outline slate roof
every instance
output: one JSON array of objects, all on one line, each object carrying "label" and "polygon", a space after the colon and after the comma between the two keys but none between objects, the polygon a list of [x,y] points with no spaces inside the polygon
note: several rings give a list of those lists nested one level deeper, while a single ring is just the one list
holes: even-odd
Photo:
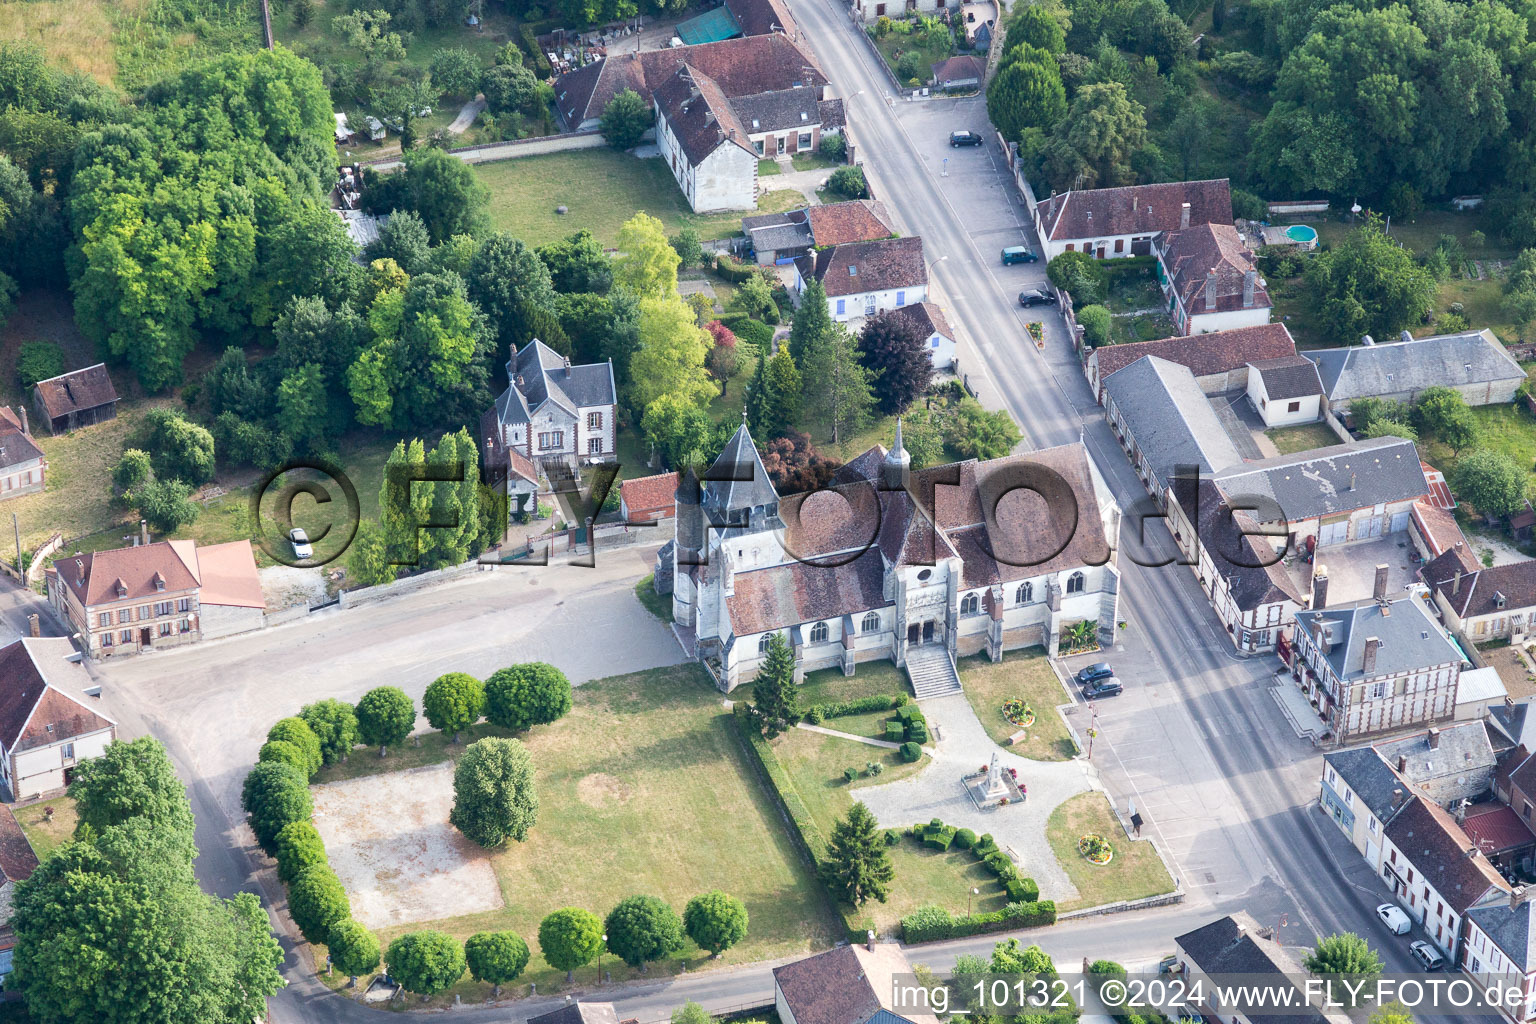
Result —
[{"label": "slate roof", "polygon": [[73,646],[64,638],[23,638],[0,648],[0,744],[8,754],[112,728],[114,721],[84,703],[83,688],[91,682],[84,668],[66,659],[74,654]]},{"label": "slate roof", "polygon": [[1265,394],[1272,400],[1286,400],[1318,395],[1322,395],[1322,387],[1315,364],[1298,354],[1279,358],[1254,361],[1249,364],[1251,372],[1258,372],[1263,383]]},{"label": "slate roof", "polygon": [[1224,179],[1133,186],[1061,193],[1041,203],[1038,208],[1047,241],[1094,239],[1117,235],[1151,234],[1180,230],[1182,203],[1190,202],[1190,226],[1212,223],[1231,225],[1233,220],[1229,181]]},{"label": "slate roof", "polygon": [[1412,782],[1425,787],[1437,780],[1486,772],[1490,773],[1497,761],[1482,722],[1470,721],[1437,727],[1434,747],[1430,746],[1430,735],[1428,730],[1376,744],[1377,751],[1391,765],[1396,765],[1400,757],[1404,759],[1405,767],[1403,774]]},{"label": "slate roof", "polygon": [[707,472],[702,483],[702,504],[709,510],[727,512],[777,504],[779,497],[744,422],[726,444]]},{"label": "slate roof", "polygon": [[772,32],[781,32],[793,37],[798,36],[798,26],[787,4],[780,0],[725,0],[724,6],[735,19],[745,36],[763,35]]},{"label": "slate roof", "polygon": [[[816,252],[813,274],[822,283],[829,298],[884,290],[924,286],[928,278],[921,237],[902,237],[841,244]],[[812,219],[813,238],[816,233],[816,222]]]},{"label": "slate roof", "polygon": [[[144,545],[113,549],[57,558],[52,568],[86,608],[103,603],[160,596],[197,588],[195,545],[186,541],[162,541]],[[123,585],[125,593],[120,597],[117,590],[119,580]],[[155,584],[157,575],[163,580],[163,589]]]},{"label": "slate roof", "polygon": [[1217,473],[1216,479],[1228,497],[1255,496],[1274,500],[1288,519],[1295,522],[1376,505],[1422,498],[1428,489],[1413,442],[1393,436],[1359,441],[1243,464]]},{"label": "slate roof", "polygon": [[1294,356],[1296,352],[1294,342],[1284,324],[1272,323],[1189,336],[1182,336],[1151,341],[1100,347],[1092,351],[1101,382],[1111,374],[1145,356],[1152,355],[1186,366],[1198,377],[1228,372],[1252,362]]},{"label": "slate roof", "polygon": [[738,119],[749,133],[777,132],[797,128],[807,130],[821,123],[819,88],[807,87],[766,92],[737,98],[729,101]]},{"label": "slate roof", "polygon": [[674,509],[675,494],[678,483],[678,475],[675,471],[622,481],[620,485],[621,502],[630,514],[662,510],[670,511]]},{"label": "slate roof", "polygon": [[824,247],[889,238],[895,233],[888,213],[882,203],[872,200],[853,200],[810,207],[805,211],[815,246]]},{"label": "slate roof", "polygon": [[574,417],[581,408],[616,404],[616,391],[611,362],[570,365],[566,359],[535,337],[509,361],[509,387],[498,397],[495,408],[497,418],[502,424],[530,422],[531,414],[548,402],[552,402]]},{"label": "slate roof", "polygon": [[1466,914],[1523,973],[1536,969],[1536,921],[1532,920],[1536,912],[1536,904],[1528,900],[1512,910],[1506,902],[1470,909]]},{"label": "slate roof", "polygon": [[698,45],[614,55],[556,78],[556,105],[568,125],[573,128],[585,121],[599,118],[608,101],[625,89],[634,89],[650,106],[655,91],[685,63],[714,80],[727,97],[744,96],[801,86],[824,86],[828,80],[814,57],[783,33],[748,35]]},{"label": "slate roof", "polygon": [[1312,632],[1315,623],[1321,623],[1328,631],[1331,648],[1325,658],[1341,681],[1354,682],[1365,678],[1362,668],[1367,638],[1376,638],[1381,641],[1372,678],[1410,672],[1447,664],[1459,664],[1463,659],[1461,652],[1446,635],[1424,602],[1411,596],[1389,601],[1390,614],[1384,614],[1378,604],[1370,602],[1352,607],[1299,610],[1295,614],[1296,628]]},{"label": "slate roof", "polygon": [[1490,724],[1512,744],[1536,750],[1536,714],[1533,709],[1536,698],[1527,697],[1491,707],[1488,711]]},{"label": "slate roof", "polygon": [[981,60],[973,56],[954,56],[932,64],[931,69],[932,78],[938,85],[942,86],[949,82],[979,81],[984,73],[985,67]]},{"label": "slate roof", "polygon": [[1507,893],[1509,885],[1483,854],[1468,856],[1478,849],[1451,816],[1432,802],[1415,795],[1384,828],[1384,833],[1451,908],[1453,912],[1460,914],[1485,897],[1491,889]]},{"label": "slate roof", "polygon": [[50,419],[116,402],[118,397],[104,363],[100,363],[37,382],[35,391]]},{"label": "slate roof", "polygon": [[1306,994],[1289,979],[1305,973],[1300,965],[1276,943],[1262,937],[1260,924],[1247,911],[1239,911],[1199,928],[1175,937],[1174,941],[1197,970],[1203,974],[1285,975],[1273,982],[1273,986],[1288,986],[1296,992],[1285,1012],[1267,1013],[1255,1009],[1244,1011],[1243,1016],[1254,1022],[1274,1021],[1289,1024],[1347,1023],[1349,1018],[1339,1013],[1323,1013],[1306,1003]]},{"label": "slate roof", "polygon": [[20,420],[10,406],[0,406],[0,470],[42,459],[45,456],[29,434],[23,431]]},{"label": "slate roof", "polygon": [[1139,450],[1163,486],[1168,486],[1178,466],[1196,465],[1203,476],[1243,461],[1189,368],[1155,356],[1147,356],[1105,379],[1104,388]]},{"label": "slate roof", "polygon": [[[1186,312],[1192,315],[1271,306],[1269,296],[1254,267],[1252,256],[1234,227],[1229,224],[1202,224],[1191,228],[1166,233],[1162,241],[1160,257]],[[1251,272],[1255,274],[1253,302],[1245,304],[1243,300],[1246,275]],[[1214,280],[1214,294],[1208,293],[1208,282]]]},{"label": "slate roof", "polygon": [[1312,351],[1305,355],[1317,363],[1329,402],[1347,402],[1360,397],[1387,395],[1442,385],[1453,386],[1524,379],[1525,373],[1489,329],[1450,335],[1441,335],[1409,340]]},{"label": "slate roof", "polygon": [[918,329],[925,339],[936,333],[952,341],[956,337],[941,309],[933,302],[925,301],[920,303],[914,303],[888,311],[888,315],[897,316],[911,321]]},{"label": "slate roof", "polygon": [[1354,793],[1359,801],[1380,821],[1389,822],[1401,806],[1393,807],[1394,790],[1405,800],[1411,790],[1373,746],[1363,746],[1335,751],[1325,755],[1325,761]]},{"label": "slate roof", "polygon": [[[1494,614],[1502,610],[1516,610],[1536,606],[1536,560],[1527,560],[1485,568],[1480,565],[1468,572],[1462,551],[1452,550],[1444,553],[1421,568],[1421,578],[1462,618]],[[1458,584],[1456,577],[1458,571],[1462,574]]]},{"label": "slate roof", "polygon": [[1226,581],[1233,601],[1241,611],[1251,611],[1266,605],[1288,600],[1300,605],[1305,603],[1299,586],[1285,569],[1272,544],[1265,541],[1260,527],[1247,512],[1231,510],[1212,480],[1201,477],[1196,495],[1192,480],[1181,480],[1173,482],[1174,493],[1189,520],[1197,523],[1199,544],[1209,553],[1215,572]]},{"label": "slate roof", "polygon": [[686,63],[655,89],[655,101],[689,163],[696,166],[721,145],[735,145],[756,157],[747,136],[748,128],[716,81]]},{"label": "slate roof", "polygon": [[529,1018],[526,1024],[618,1024],[618,1017],[611,1002],[589,1002],[579,1001],[566,1004],[555,1010]]}]

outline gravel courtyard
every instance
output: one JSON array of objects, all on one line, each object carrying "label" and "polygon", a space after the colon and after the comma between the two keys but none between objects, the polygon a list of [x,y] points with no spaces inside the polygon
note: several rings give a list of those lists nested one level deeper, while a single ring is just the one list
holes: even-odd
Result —
[{"label": "gravel courtyard", "polygon": [[[324,841],[331,864],[349,894],[354,918],[372,929],[501,909],[504,901],[488,854],[464,837],[447,822],[453,799],[453,764],[447,763],[408,771],[386,773],[312,787],[315,824]],[[353,756],[369,756],[361,750]]]}]

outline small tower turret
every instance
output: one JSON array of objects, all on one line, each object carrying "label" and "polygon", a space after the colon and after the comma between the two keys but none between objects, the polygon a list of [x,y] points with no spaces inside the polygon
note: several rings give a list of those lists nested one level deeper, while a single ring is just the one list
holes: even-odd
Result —
[{"label": "small tower turret", "polygon": [[886,455],[882,466],[881,481],[881,488],[885,490],[905,490],[909,484],[910,466],[910,456],[903,444],[901,419],[898,418],[892,447]]}]

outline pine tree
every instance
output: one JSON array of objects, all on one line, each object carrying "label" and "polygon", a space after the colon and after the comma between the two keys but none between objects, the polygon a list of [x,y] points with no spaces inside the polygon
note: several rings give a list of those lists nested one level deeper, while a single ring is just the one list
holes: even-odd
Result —
[{"label": "pine tree", "polygon": [[840,897],[856,907],[873,898],[885,903],[894,874],[894,869],[889,859],[884,835],[871,812],[861,801],[853,806],[845,819],[835,824],[823,869],[827,882]]},{"label": "pine tree", "polygon": [[808,411],[830,427],[832,443],[839,444],[845,433],[854,432],[865,423],[875,401],[871,388],[872,374],[860,363],[855,339],[843,324],[836,324],[809,342],[802,361]]},{"label": "pine tree", "polygon": [[764,735],[771,739],[794,725],[800,719],[798,688],[794,680],[793,655],[781,632],[769,637],[766,658],[760,666],[753,687],[753,714]]},{"label": "pine tree", "polygon": [[789,336],[789,347],[791,355],[797,364],[803,364],[811,342],[831,331],[833,323],[830,316],[826,293],[821,281],[812,279],[806,286],[801,296],[801,302],[794,315]]},{"label": "pine tree", "polygon": [[764,440],[768,440],[767,404],[768,388],[767,370],[771,357],[765,352],[760,352],[757,356],[753,377],[746,391],[745,404],[749,427],[754,437]]},{"label": "pine tree", "polygon": [[796,429],[801,417],[803,398],[803,379],[787,346],[780,348],[769,362],[762,414],[766,426],[765,437],[770,438],[781,436]]}]

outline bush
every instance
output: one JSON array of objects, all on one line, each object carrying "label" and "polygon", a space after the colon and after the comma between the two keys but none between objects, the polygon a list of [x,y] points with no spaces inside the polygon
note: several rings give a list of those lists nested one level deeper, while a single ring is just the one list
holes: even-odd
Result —
[{"label": "bush", "polygon": [[956,830],[949,826],[943,826],[936,828],[930,828],[924,835],[924,844],[932,848],[942,851],[947,851],[953,840]]},{"label": "bush", "polygon": [[922,755],[922,749],[919,744],[912,742],[903,742],[899,749],[899,755],[904,762],[910,763],[914,763],[921,759]]},{"label": "bush", "polygon": [[820,141],[820,152],[827,159],[840,162],[846,158],[846,141],[842,133],[828,135],[822,134]]},{"label": "bush", "polygon": [[823,715],[820,706],[812,706],[806,710],[802,718],[806,723],[815,725],[820,724],[823,720]]},{"label": "bush", "polygon": [[1056,919],[1056,908],[1051,900],[1029,903],[1010,903],[1001,911],[973,914],[969,916],[954,916],[937,906],[924,906],[903,918],[901,924],[903,940],[909,943],[927,942],[995,931],[1054,924]]},{"label": "bush", "polygon": [[908,724],[906,731],[907,740],[918,744],[922,744],[928,741],[928,734],[925,721],[915,721]]},{"label": "bush", "polygon": [[954,844],[960,848],[969,850],[973,848],[977,840],[976,834],[972,830],[965,828],[961,828],[956,831],[954,838]]},{"label": "bush", "polygon": [[1096,304],[1089,304],[1078,309],[1076,313],[1077,322],[1084,328],[1084,344],[1094,349],[1109,343],[1112,318],[1106,307]]},{"label": "bush", "polygon": [[66,367],[64,352],[60,346],[51,341],[30,341],[22,344],[19,348],[17,364],[17,375],[20,386],[24,389],[32,387],[37,381],[51,378],[63,374]]},{"label": "bush", "polygon": [[920,53],[913,51],[908,51],[899,58],[896,64],[896,73],[899,78],[905,80],[912,80],[926,77],[927,68]]},{"label": "bush", "polygon": [[530,60],[529,65],[541,80],[547,80],[552,76],[553,70],[547,57],[539,45],[531,26],[524,23],[520,28],[519,37],[523,51]]},{"label": "bush", "polygon": [[1014,871],[1012,862],[1004,852],[995,849],[983,856],[983,861],[995,874],[1001,877]]},{"label": "bush", "polygon": [[852,767],[850,767],[845,769],[843,774],[846,782],[851,783],[857,779],[859,775],[859,769]]},{"label": "bush", "polygon": [[1028,897],[1026,888],[1022,879],[1014,878],[1003,882],[1003,887],[1010,902],[1020,903],[1031,902]]},{"label": "bush", "polygon": [[899,720],[892,719],[886,721],[885,728],[885,736],[886,740],[899,743],[905,739],[906,728]]},{"label": "bush", "polygon": [[[718,274],[729,282],[737,284],[758,273],[758,269],[755,265],[746,263],[724,253],[716,255],[715,269]],[[723,316],[719,318],[735,331],[736,327]]]},{"label": "bush", "polygon": [[278,867],[279,878],[285,883],[291,883],[308,868],[328,863],[322,838],[310,820],[292,822],[284,827],[277,833],[275,857]]},{"label": "bush", "polygon": [[312,943],[326,943],[333,927],[351,916],[348,898],[344,888],[332,869],[327,864],[316,864],[301,871],[289,887],[289,912],[305,939]]},{"label": "bush", "polygon": [[305,821],[311,818],[313,808],[305,774],[293,765],[282,762],[267,761],[257,764],[246,777],[242,789],[242,807],[246,810],[252,830],[262,850],[270,855],[275,854],[277,834],[286,826],[297,821]]},{"label": "bush", "polygon": [[933,905],[924,905],[900,920],[904,942],[924,942],[953,938],[953,917],[946,909]]},{"label": "bush", "polygon": [[825,703],[813,706],[819,711],[822,718],[834,718],[894,709],[901,707],[906,701],[905,695],[899,695],[901,703],[895,697],[888,695],[874,695],[845,701]]},{"label": "bush", "polygon": [[312,777],[323,764],[320,740],[308,724],[303,719],[296,716],[291,716],[280,720],[272,726],[267,735],[268,742],[285,742],[293,745],[303,753],[305,760],[305,777]]},{"label": "bush", "polygon": [[974,849],[979,857],[984,857],[989,854],[998,850],[994,838],[989,834],[982,834],[978,839],[974,847]]},{"label": "bush", "polygon": [[868,188],[862,168],[855,166],[843,166],[835,170],[828,179],[826,188],[830,192],[848,199],[860,199],[868,197]]},{"label": "bush", "polygon": [[772,346],[773,328],[759,321],[750,318],[736,327],[732,328],[736,334],[739,342],[751,345],[761,355],[768,352]]},{"label": "bush", "polygon": [[887,846],[894,846],[898,844],[903,836],[903,831],[896,829],[887,829],[884,833],[884,840]]}]

